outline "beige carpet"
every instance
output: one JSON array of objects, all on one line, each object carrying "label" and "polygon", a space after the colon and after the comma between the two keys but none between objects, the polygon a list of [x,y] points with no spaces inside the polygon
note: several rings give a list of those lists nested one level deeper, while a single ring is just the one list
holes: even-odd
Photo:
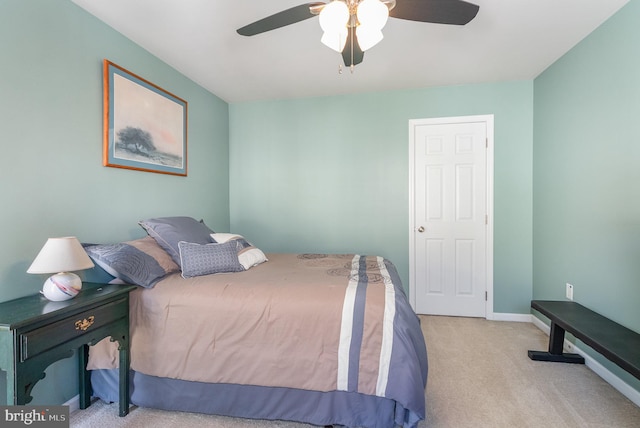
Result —
[{"label": "beige carpet", "polygon": [[[421,316],[429,357],[429,376],[426,394],[427,421],[420,424],[419,428],[485,428],[519,427],[586,428],[590,427],[623,428],[640,428],[640,409],[585,366],[530,361],[526,354],[528,349],[547,349],[548,337],[533,325],[528,323],[494,322],[479,319]],[[126,418],[118,418],[117,404],[109,405],[97,400],[89,409],[74,412],[71,416],[70,427],[95,428],[142,427],[165,428],[173,427],[186,428],[214,427],[227,428],[308,428],[312,426],[290,422],[249,420],[207,415],[161,411],[152,409],[134,408]]]}]

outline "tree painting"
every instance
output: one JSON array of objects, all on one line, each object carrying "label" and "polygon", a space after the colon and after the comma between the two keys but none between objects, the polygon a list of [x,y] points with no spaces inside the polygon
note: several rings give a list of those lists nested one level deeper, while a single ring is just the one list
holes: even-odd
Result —
[{"label": "tree painting", "polygon": [[118,157],[145,163],[150,163],[160,165],[180,167],[182,163],[182,157],[174,154],[158,150],[151,134],[140,127],[127,126],[117,131],[117,138],[115,144],[115,152]]},{"label": "tree painting", "polygon": [[145,156],[149,156],[149,154],[156,150],[153,143],[151,134],[139,128],[129,126],[123,129],[122,129],[117,132],[118,139],[116,143],[121,150],[125,150],[135,154],[139,154]]},{"label": "tree painting", "polygon": [[108,132],[105,142],[105,165],[114,166],[181,175],[186,175],[187,123],[187,105],[185,101],[105,60],[105,65],[114,71],[105,78],[105,97],[109,102],[105,128]]}]

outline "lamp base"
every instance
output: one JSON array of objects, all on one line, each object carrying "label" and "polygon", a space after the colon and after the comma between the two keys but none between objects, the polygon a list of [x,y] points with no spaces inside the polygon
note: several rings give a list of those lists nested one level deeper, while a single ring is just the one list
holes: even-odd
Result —
[{"label": "lamp base", "polygon": [[79,276],[73,273],[63,272],[50,276],[45,282],[41,292],[49,301],[63,301],[71,299],[79,293],[82,287],[82,282]]}]

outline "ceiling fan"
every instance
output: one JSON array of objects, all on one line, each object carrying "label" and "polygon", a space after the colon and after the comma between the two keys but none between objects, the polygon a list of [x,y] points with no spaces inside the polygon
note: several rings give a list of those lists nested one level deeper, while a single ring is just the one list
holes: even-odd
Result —
[{"label": "ceiling fan", "polygon": [[354,66],[362,62],[365,51],[382,39],[382,29],[388,17],[421,22],[458,25],[464,25],[474,19],[478,12],[480,6],[461,0],[333,0],[327,3],[323,2],[305,3],[279,12],[237,29],[238,34],[245,36],[252,36],[299,22],[319,15],[320,24],[324,31],[322,42],[333,49],[341,53],[345,66],[350,67],[352,71]]}]

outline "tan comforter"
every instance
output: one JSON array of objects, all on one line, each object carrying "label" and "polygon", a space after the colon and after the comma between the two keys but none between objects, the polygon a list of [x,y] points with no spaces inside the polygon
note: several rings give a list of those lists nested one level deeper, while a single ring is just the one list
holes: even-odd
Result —
[{"label": "tan comforter", "polygon": [[[131,368],[147,375],[195,381],[296,388],[323,391],[352,389],[365,394],[384,395],[393,338],[394,289],[381,258],[349,255],[316,255],[268,254],[269,261],[240,273],[211,275],[185,279],[175,273],[160,282],[152,289],[138,289],[131,294]],[[115,344],[103,341],[91,349],[88,369],[116,368],[118,359]],[[356,363],[358,374],[354,377],[353,330],[360,325],[361,345]],[[360,316],[354,316],[358,302],[367,301]],[[357,291],[361,281],[366,281],[366,292]],[[352,387],[354,378],[358,387]]]}]

